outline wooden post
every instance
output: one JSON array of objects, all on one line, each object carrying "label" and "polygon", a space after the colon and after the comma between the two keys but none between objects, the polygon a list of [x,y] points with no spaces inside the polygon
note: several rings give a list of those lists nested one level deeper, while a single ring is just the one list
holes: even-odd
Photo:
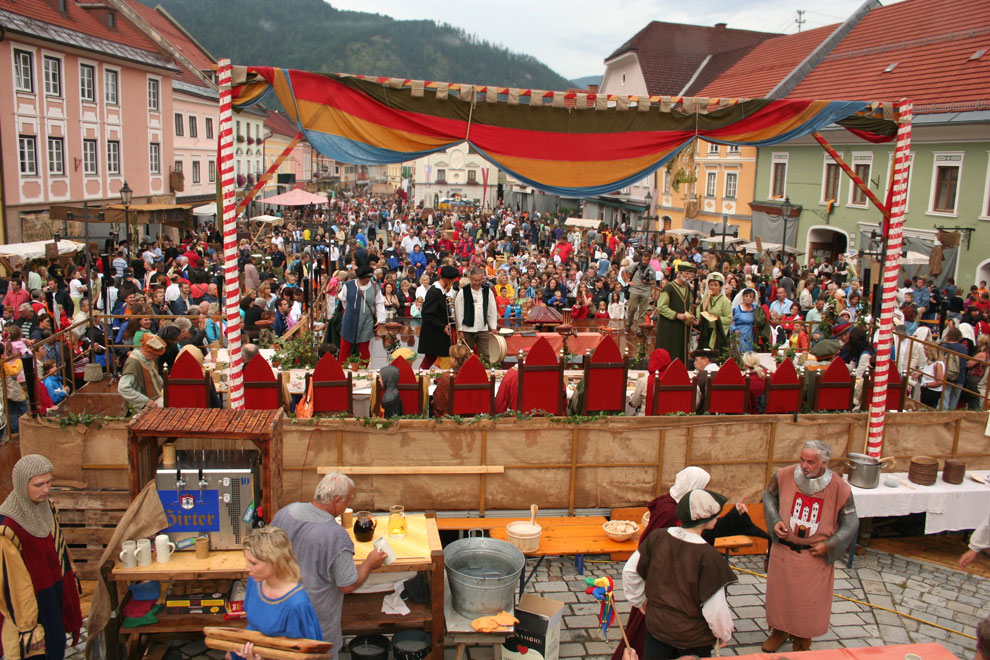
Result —
[{"label": "wooden post", "polygon": [[777,422],[773,421],[770,425],[770,433],[765,476],[764,482],[768,484],[773,474],[774,459],[775,451],[775,443],[777,426]]},{"label": "wooden post", "polygon": [[574,515],[575,505],[576,472],[577,468],[578,440],[578,429],[575,425],[572,431],[572,447],[570,468],[569,499],[569,515]]},{"label": "wooden post", "polygon": [[662,488],[662,472],[664,460],[665,440],[665,429],[661,427],[658,431],[658,454],[656,480],[656,496],[660,496]]},{"label": "wooden post", "polygon": [[[486,478],[486,474],[482,473],[480,476],[480,489],[479,508],[480,516],[484,518],[485,512]],[[487,430],[482,430],[481,439],[481,465],[487,465]]]}]

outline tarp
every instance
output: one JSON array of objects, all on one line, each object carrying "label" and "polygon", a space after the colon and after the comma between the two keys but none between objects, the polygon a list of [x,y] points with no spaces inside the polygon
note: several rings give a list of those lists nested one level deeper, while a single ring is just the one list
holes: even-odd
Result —
[{"label": "tarp", "polygon": [[254,104],[273,90],[290,118],[318,152],[337,161],[361,164],[403,163],[466,142],[487,160],[529,186],[551,193],[571,197],[603,195],[635,183],[668,162],[697,137],[718,144],[767,146],[792,140],[836,123],[870,142],[892,141],[897,133],[891,105],[858,101],[838,101],[618,96],[533,90],[316,73],[275,67],[233,67],[233,103],[239,110]]},{"label": "tarp", "polygon": [[210,203],[200,206],[193,208],[193,214],[195,215],[214,216],[218,214],[217,209],[216,202],[210,202]]},{"label": "tarp", "polygon": [[280,221],[281,219],[277,217],[268,215],[260,215],[249,218],[251,222],[268,223],[275,223]]},{"label": "tarp", "polygon": [[564,225],[567,227],[573,227],[585,229],[597,229],[601,224],[601,220],[590,218],[580,218],[574,217],[572,218],[566,218]]},{"label": "tarp", "polygon": [[[762,242],[762,249],[763,253],[775,253],[779,252],[781,248],[781,244],[777,243]],[[758,251],[756,242],[747,242],[738,246],[738,249],[750,253],[756,254]],[[785,252],[789,254],[800,255],[805,253],[795,248],[788,245],[785,248]]]},{"label": "tarp", "polygon": [[326,196],[314,194],[300,189],[294,189],[280,195],[254,200],[255,202],[272,205],[291,206],[301,206],[327,204],[328,200]]},{"label": "tarp", "polygon": [[[37,241],[33,242],[0,245],[0,257],[4,258],[19,257],[25,260],[41,259],[46,257],[46,245],[50,245],[53,241]],[[74,254],[86,247],[84,243],[63,239],[58,242],[58,249],[60,255]]]}]

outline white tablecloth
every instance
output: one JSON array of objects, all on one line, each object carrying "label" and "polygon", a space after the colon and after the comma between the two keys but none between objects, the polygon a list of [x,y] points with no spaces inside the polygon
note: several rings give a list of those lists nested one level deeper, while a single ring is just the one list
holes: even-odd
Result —
[{"label": "white tablecloth", "polygon": [[[898,516],[922,512],[926,513],[925,534],[931,534],[946,531],[973,529],[985,521],[990,513],[990,485],[978,483],[967,475],[961,484],[955,485],[942,481],[941,472],[936,483],[931,486],[923,486],[907,481],[907,473],[882,473],[879,486],[874,489],[864,489],[851,486],[859,518],[886,516]],[[909,483],[911,488],[899,483],[897,487],[886,487],[887,478],[892,478]],[[979,475],[988,471],[977,471]]]}]

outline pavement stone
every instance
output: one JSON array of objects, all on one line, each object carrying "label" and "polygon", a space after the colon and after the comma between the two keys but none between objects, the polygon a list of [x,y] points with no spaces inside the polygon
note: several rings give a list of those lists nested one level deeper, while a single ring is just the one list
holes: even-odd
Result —
[{"label": "pavement stone", "polygon": [[[829,632],[815,640],[813,648],[820,649],[938,641],[959,658],[965,660],[975,655],[975,641],[929,624],[933,623],[969,634],[988,609],[990,598],[990,580],[920,561],[869,550],[865,556],[857,556],[854,568],[836,567],[835,589],[839,594],[916,616],[928,623],[922,623],[888,612],[833,597]],[[598,624],[598,603],[585,593],[584,576],[578,575],[571,559],[547,557],[526,590],[566,603],[561,633],[561,658],[586,658],[592,660],[608,660],[620,637],[617,625],[609,631],[608,640],[604,642]],[[732,643],[720,652],[725,656],[758,653],[767,633],[765,617],[765,578],[738,572],[739,581],[728,588],[728,602],[733,612],[736,630]],[[587,575],[610,575],[619,582],[616,586],[617,609],[625,619],[630,608],[621,591],[621,570],[624,562],[606,562],[587,565]],[[174,645],[175,660],[220,660],[199,640],[165,640]],[[731,557],[730,565],[760,573],[764,572],[762,556]],[[469,649],[469,660],[492,660],[491,646],[477,646]],[[68,660],[83,660],[83,644],[66,651]],[[451,647],[444,650],[444,660],[453,660],[456,651]],[[789,652],[791,645],[785,644],[781,651]]]}]

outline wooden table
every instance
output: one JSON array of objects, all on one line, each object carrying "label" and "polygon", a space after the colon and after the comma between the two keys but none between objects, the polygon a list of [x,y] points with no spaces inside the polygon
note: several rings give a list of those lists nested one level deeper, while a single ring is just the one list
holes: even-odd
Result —
[{"label": "wooden table", "polygon": [[[638,543],[638,534],[623,542],[614,541],[607,536],[602,526],[607,520],[601,516],[562,518],[538,517],[536,521],[542,528],[539,547],[534,551],[523,553],[529,557],[537,557],[537,563],[527,576],[525,569],[520,575],[520,597],[545,556],[575,555],[575,567],[580,575],[584,574],[584,554],[606,554],[635,551]],[[507,529],[503,525],[491,527],[490,532],[492,538],[508,541]],[[506,524],[512,520],[506,518]]]},{"label": "wooden table", "polygon": [[[903,660],[909,654],[913,654],[925,660],[960,660],[939,643],[924,643],[870,647],[835,649],[810,650],[800,654],[801,660]],[[760,653],[738,656],[751,660],[783,660],[788,657],[792,657],[793,653],[779,653],[773,654]]]},{"label": "wooden table", "polygon": [[[387,615],[380,611],[384,593],[350,594],[346,595],[341,620],[341,628],[345,634],[369,634],[393,632],[400,629],[424,629],[431,634],[433,649],[428,657],[438,660],[443,658],[444,620],[444,583],[443,554],[435,517],[411,514],[406,516],[408,532],[404,539],[388,539],[398,558],[393,564],[376,569],[376,573],[426,570],[429,574],[432,601],[428,604],[406,602],[412,612],[405,616]],[[119,602],[116,585],[111,583],[128,583],[146,580],[185,581],[244,578],[247,574],[243,552],[239,550],[211,551],[209,558],[197,559],[193,551],[174,552],[172,560],[165,564],[154,563],[147,567],[126,568],[116,561],[108,561],[101,572],[110,592],[111,620],[107,628],[108,660],[119,660],[119,635],[201,632],[204,626],[219,625],[246,626],[246,621],[225,621],[220,614],[158,614],[158,623],[132,628],[118,628],[122,622],[121,607],[126,601]],[[372,543],[355,543],[355,563],[359,566],[373,548]],[[377,516],[376,537],[386,534],[388,514]]]}]

